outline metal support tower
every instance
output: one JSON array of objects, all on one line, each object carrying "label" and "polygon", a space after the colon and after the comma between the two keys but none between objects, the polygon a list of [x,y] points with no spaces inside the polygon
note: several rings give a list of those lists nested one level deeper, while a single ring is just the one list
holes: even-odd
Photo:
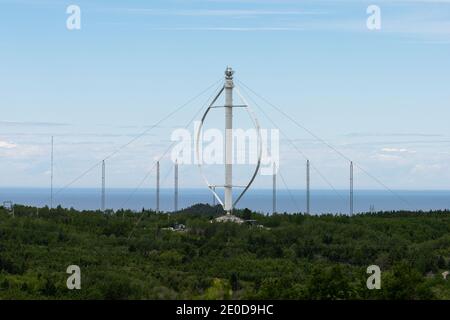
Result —
[{"label": "metal support tower", "polygon": [[275,214],[276,212],[277,203],[276,202],[276,187],[277,189],[276,180],[276,173],[277,175],[276,168],[276,164],[274,161],[273,166],[273,200],[273,208],[272,213]]},{"label": "metal support tower", "polygon": [[174,211],[178,211],[178,163],[176,160],[174,167]]},{"label": "metal support tower", "polygon": [[354,194],[353,190],[354,186],[353,185],[354,181],[353,174],[353,163],[351,160],[350,165],[350,215],[353,215],[354,209],[353,204],[354,206],[353,198]]},{"label": "metal support tower", "polygon": [[161,162],[157,161],[156,166],[156,204],[156,213],[159,213],[160,211],[160,163]]},{"label": "metal support tower", "polygon": [[54,139],[52,135],[51,140],[51,179],[50,194],[51,192],[50,199],[50,207],[52,210],[53,206],[53,172],[54,154]]},{"label": "metal support tower", "polygon": [[311,161],[307,160],[306,167],[306,213],[309,214],[310,214],[310,162]]},{"label": "metal support tower", "polygon": [[101,211],[104,212],[105,210],[105,175],[105,160],[102,160],[102,187],[101,204]]},{"label": "metal support tower", "polygon": [[232,182],[232,164],[233,158],[232,154],[233,148],[233,138],[232,134],[233,124],[233,90],[234,86],[233,79],[233,75],[234,71],[228,67],[225,72],[225,140],[225,174],[224,197],[224,209],[227,214],[231,214],[233,207]]}]

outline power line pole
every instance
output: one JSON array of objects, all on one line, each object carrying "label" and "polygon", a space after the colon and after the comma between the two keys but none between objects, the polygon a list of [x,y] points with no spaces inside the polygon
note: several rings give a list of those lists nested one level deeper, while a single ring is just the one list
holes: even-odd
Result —
[{"label": "power line pole", "polygon": [[156,183],[156,212],[159,213],[160,211],[160,163],[161,162],[157,161],[156,168],[157,168]]},{"label": "power line pole", "polygon": [[353,167],[353,163],[351,160],[350,165],[350,215],[353,215],[354,209],[353,205],[354,205],[353,199],[354,193],[354,189],[353,191],[354,186]]},{"label": "power line pole", "polygon": [[178,163],[176,160],[174,168],[174,211],[178,211]]},{"label": "power line pole", "polygon": [[306,213],[309,214],[310,214],[310,162],[311,161],[307,160],[306,167]]},{"label": "power line pole", "polygon": [[105,160],[103,160],[102,163],[102,188],[101,205],[101,209],[103,213],[105,210]]},{"label": "power line pole", "polygon": [[52,210],[53,206],[53,173],[54,155],[54,138],[55,137],[51,136],[51,183],[50,194],[51,192],[50,199],[50,207]]},{"label": "power line pole", "polygon": [[273,208],[272,213],[275,214],[276,212],[276,165],[274,161],[273,166],[273,199]]}]

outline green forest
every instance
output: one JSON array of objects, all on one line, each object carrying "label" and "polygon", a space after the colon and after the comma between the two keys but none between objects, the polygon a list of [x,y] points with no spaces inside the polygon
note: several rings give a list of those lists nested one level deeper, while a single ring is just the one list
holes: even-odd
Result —
[{"label": "green forest", "polygon": [[[102,212],[98,211],[80,211],[58,207],[53,209],[14,205],[14,215],[0,206],[0,299],[307,299],[450,299],[450,276],[444,279],[443,273],[450,269],[450,211],[416,212],[383,212],[352,215],[324,215],[286,214],[264,215],[247,210],[236,210],[234,214],[249,221],[243,224],[210,222],[222,213],[218,206],[198,205],[170,214],[144,210],[137,212],[123,210]],[[68,265],[78,265],[81,270],[81,290],[69,290],[66,285]],[[365,284],[369,275],[366,270],[369,265],[378,265],[381,270],[381,289],[369,290]],[[186,229],[176,229],[182,223]]]}]

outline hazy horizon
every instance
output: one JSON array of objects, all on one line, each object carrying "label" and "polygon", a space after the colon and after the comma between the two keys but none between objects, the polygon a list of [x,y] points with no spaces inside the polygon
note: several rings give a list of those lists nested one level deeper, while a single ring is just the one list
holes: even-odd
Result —
[{"label": "hazy horizon", "polygon": [[[367,190],[355,189],[354,194],[354,212],[405,210],[411,211],[450,210],[450,191],[426,190],[395,190],[391,192],[384,190]],[[133,188],[107,188],[105,195],[106,201],[105,208],[117,210],[122,209],[141,210],[142,208],[155,209],[156,205],[156,194],[155,189],[142,188],[137,190]],[[335,213],[349,214],[349,190],[342,190],[312,189],[311,194],[311,214]],[[71,188],[54,195],[53,206],[61,205],[68,208],[91,210],[100,210],[101,204],[101,188]],[[0,188],[0,206],[2,201],[9,200],[17,204],[29,205],[41,207],[50,205],[50,190],[46,188]],[[293,213],[306,211],[306,191],[301,189],[278,189],[277,194],[277,212],[284,212]],[[249,208],[254,212],[272,213],[272,189],[250,189],[238,204],[237,208]],[[184,208],[201,203],[213,204],[213,197],[210,191],[204,188],[179,188],[178,199],[178,209]],[[169,212],[174,210],[174,190],[170,188],[161,188],[160,193],[160,210]],[[238,192],[236,189],[233,195],[237,196]],[[223,196],[220,191],[219,196]]]}]

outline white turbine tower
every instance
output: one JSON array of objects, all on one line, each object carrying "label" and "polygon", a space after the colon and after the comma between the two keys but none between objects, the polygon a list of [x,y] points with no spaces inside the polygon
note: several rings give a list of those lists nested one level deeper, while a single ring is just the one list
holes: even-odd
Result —
[{"label": "white turbine tower", "polygon": [[[218,221],[227,221],[242,222],[242,220],[231,215],[233,209],[252,184],[259,170],[262,154],[262,143],[261,132],[258,120],[246,101],[238,91],[237,92],[244,105],[233,105],[233,91],[234,87],[233,78],[234,71],[228,66],[225,72],[225,83],[219,92],[215,97],[205,112],[202,118],[197,132],[196,147],[196,153],[201,173],[208,187],[218,201],[222,206],[226,212],[225,216],[215,219]],[[225,112],[225,182],[223,186],[210,184],[208,180],[202,171],[202,158],[200,154],[200,143],[201,131],[205,118],[211,109],[221,107],[219,106],[214,106],[215,103],[225,91],[225,105],[224,103]],[[233,203],[233,112],[233,108],[237,107],[245,108],[253,122],[254,126],[257,131],[258,147],[258,156],[255,170],[250,180]],[[224,187],[224,202],[215,191],[216,187]]]},{"label": "white turbine tower", "polygon": [[225,119],[225,176],[224,195],[225,201],[224,205],[224,209],[229,215],[232,210],[233,205],[232,201],[232,164],[233,160],[232,156],[233,146],[233,137],[232,133],[233,125],[233,87],[234,89],[233,76],[234,72],[231,68],[227,67],[225,74]]}]

